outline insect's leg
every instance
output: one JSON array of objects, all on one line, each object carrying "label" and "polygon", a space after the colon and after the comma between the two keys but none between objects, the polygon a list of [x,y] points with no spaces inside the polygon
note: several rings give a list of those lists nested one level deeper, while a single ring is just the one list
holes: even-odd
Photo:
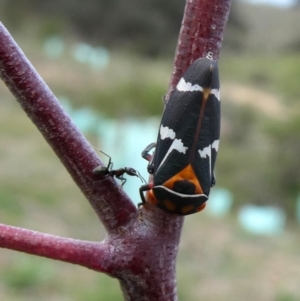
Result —
[{"label": "insect's leg", "polygon": [[156,143],[152,143],[150,144],[142,151],[141,156],[148,161],[150,161],[152,159],[152,155],[149,154],[150,150],[154,148],[156,145]]},{"label": "insect's leg", "polygon": [[216,183],[216,179],[214,174],[213,172],[212,178],[211,187],[215,186]]},{"label": "insect's leg", "polygon": [[142,157],[148,161],[149,161],[149,163],[147,167],[149,174],[153,174],[154,173],[154,169],[153,160],[155,154],[150,155],[149,152],[152,148],[156,147],[156,143],[151,143],[144,149],[141,155],[142,155]]},{"label": "insect's leg", "polygon": [[111,157],[107,154],[100,150],[100,152],[107,156],[109,159],[109,161],[107,167],[108,170],[111,170],[113,166],[113,163],[111,161]]},{"label": "insect's leg", "polygon": [[147,191],[153,188],[151,187],[154,185],[144,184],[146,185],[142,185],[139,189],[139,191],[141,199],[142,202],[140,203],[138,203],[138,207],[139,207],[145,204],[146,202],[144,194],[144,191]]},{"label": "insect's leg", "polygon": [[121,180],[121,184],[120,188],[122,188],[126,182],[128,180],[121,175],[116,177],[120,180]]},{"label": "insect's leg", "polygon": [[164,95],[162,98],[162,100],[165,106],[167,105],[167,101],[166,96],[168,95]]}]

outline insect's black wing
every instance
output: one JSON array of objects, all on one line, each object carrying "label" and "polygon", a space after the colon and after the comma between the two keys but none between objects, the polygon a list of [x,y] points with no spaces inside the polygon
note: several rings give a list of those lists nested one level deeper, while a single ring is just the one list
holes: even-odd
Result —
[{"label": "insect's black wing", "polygon": [[213,67],[214,69],[212,75],[212,85],[210,93],[207,99],[206,104],[204,110],[203,120],[201,124],[201,129],[197,144],[197,156],[195,161],[194,162],[196,165],[194,169],[204,191],[208,193],[205,194],[208,195],[211,186],[215,185],[214,170],[215,164],[219,145],[220,133],[220,91],[218,73],[217,64],[215,63]]},{"label": "insect's black wing", "polygon": [[[220,116],[209,118],[216,106],[208,104],[214,96],[204,94],[209,90],[216,94],[218,93],[219,89],[218,71],[216,62],[206,58],[202,58],[197,60],[190,66],[172,94],[163,114],[158,136],[156,149],[153,162],[154,166],[154,180],[156,185],[162,184],[172,175],[176,174],[190,163],[193,166],[197,175],[202,172],[199,168],[201,158],[199,151],[210,144],[219,134]],[[210,127],[205,123],[209,123],[212,118],[215,118],[217,123]],[[201,169],[207,169],[208,165],[205,162]]]}]

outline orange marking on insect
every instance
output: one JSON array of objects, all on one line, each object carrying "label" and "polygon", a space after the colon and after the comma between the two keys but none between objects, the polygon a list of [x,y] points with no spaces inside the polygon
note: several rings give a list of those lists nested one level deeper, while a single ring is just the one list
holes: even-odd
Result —
[{"label": "orange marking on insect", "polygon": [[[210,86],[209,88],[204,88],[202,93],[203,93],[202,99],[202,103],[199,114],[199,118],[198,123],[196,128],[195,137],[199,137],[200,132],[203,118],[204,116],[204,109],[205,111],[207,101],[211,91],[211,90]],[[190,156],[190,158],[193,158],[196,150],[196,143],[194,143],[192,149]]]},{"label": "orange marking on insect", "polygon": [[181,212],[182,214],[186,214],[192,211],[193,208],[194,210],[195,206],[193,205],[187,205],[189,206],[185,206],[181,208]]},{"label": "orange marking on insect", "polygon": [[167,199],[163,201],[164,206],[169,210],[173,212],[174,210],[175,212],[176,206],[172,201],[171,201]]},{"label": "orange marking on insect", "polygon": [[206,203],[202,204],[199,208],[197,208],[196,212],[199,212],[205,209],[206,205]]},{"label": "orange marking on insect", "polygon": [[148,201],[154,205],[156,206],[158,202],[154,196],[153,193],[152,189],[151,191],[150,189],[147,193],[147,201]]},{"label": "orange marking on insect", "polygon": [[176,174],[164,183],[162,185],[170,189],[173,189],[174,183],[178,181],[184,181],[182,180],[188,181],[193,184],[194,184],[195,188],[195,190],[194,194],[203,194],[203,190],[197,178],[191,165],[189,164],[182,170],[178,173]]},{"label": "orange marking on insect", "polygon": [[210,94],[211,90],[211,88],[204,88],[203,91],[203,99],[205,105],[206,103],[206,102]]}]

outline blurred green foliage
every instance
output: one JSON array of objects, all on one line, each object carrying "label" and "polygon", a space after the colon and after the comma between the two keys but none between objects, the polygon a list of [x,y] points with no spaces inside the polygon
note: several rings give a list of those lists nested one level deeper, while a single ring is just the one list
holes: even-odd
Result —
[{"label": "blurred green foliage", "polygon": [[283,54],[279,53],[275,54],[257,53],[244,56],[243,55],[235,56],[231,54],[226,55],[224,59],[220,58],[220,66],[221,72],[226,76],[230,74],[230,80],[236,81],[257,87],[258,89],[262,89],[279,94],[282,103],[290,106],[293,102],[297,102],[300,97],[300,91],[297,79],[300,78],[300,54],[297,52],[293,53],[289,53]]},{"label": "blurred green foliage", "polygon": [[[245,105],[242,100],[244,96],[240,95],[241,103],[227,103],[229,95],[224,94],[223,113],[224,123],[231,128],[222,135],[220,155],[217,166],[220,176],[221,183],[235,192],[237,207],[245,203],[276,205],[282,208],[288,213],[290,218],[295,219],[296,198],[300,190],[300,164],[298,159],[300,148],[299,128],[300,102],[300,91],[298,82],[300,66],[299,54],[290,55],[261,55],[241,57],[228,56],[220,61],[220,69],[224,77],[234,81],[237,90],[240,84],[248,86],[249,100]],[[270,91],[270,98],[260,94],[256,91]]]},{"label": "blurred green foliage", "polygon": [[74,34],[80,39],[93,44],[102,44],[106,46],[117,48],[118,47],[126,48],[131,51],[139,52],[153,57],[163,53],[174,53],[174,49],[176,44],[176,40],[180,27],[185,1],[159,0],[147,0],[145,1],[133,0],[126,1],[114,0],[107,1],[91,0],[84,2],[76,0],[70,1],[63,0],[45,1],[29,0],[25,2],[20,0],[4,1],[1,9],[4,20],[13,28],[17,29],[28,20],[39,23],[38,34],[43,38],[50,35],[57,34]]},{"label": "blurred green foliage", "polygon": [[[25,32],[29,35],[33,34],[41,39],[56,35],[62,36],[66,39],[80,40],[95,45],[101,45],[111,49],[121,49],[150,57],[173,56],[182,18],[185,1],[159,0],[129,0],[125,2],[121,0],[91,0],[84,2],[77,0],[46,0],[42,1],[36,0],[2,0],[0,4],[0,18],[13,33]],[[299,51],[300,39],[299,31],[293,29],[300,27],[299,9],[280,9],[268,6],[255,6],[247,4],[243,1],[233,0],[223,43],[223,50],[238,53],[262,53],[295,52]]]},{"label": "blurred green foliage", "polygon": [[[0,18],[12,31],[17,32],[26,28],[30,31],[34,30],[41,39],[58,34],[68,38],[73,37],[89,43],[115,49],[120,47],[124,50],[131,51],[150,57],[173,55],[175,50],[185,4],[184,0],[177,1],[167,0],[129,0],[125,2],[121,0],[91,0],[84,2],[77,0],[61,0],[49,1],[29,0],[25,1],[19,0],[2,0],[0,14]],[[232,50],[240,50],[241,46],[239,40],[246,31],[246,26],[239,14],[239,10],[234,0],[231,15],[227,28],[228,33],[225,43]]]}]

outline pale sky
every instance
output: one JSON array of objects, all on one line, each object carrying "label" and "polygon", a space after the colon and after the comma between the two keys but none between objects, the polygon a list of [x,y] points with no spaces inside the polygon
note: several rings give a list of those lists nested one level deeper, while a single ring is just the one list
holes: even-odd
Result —
[{"label": "pale sky", "polygon": [[246,0],[249,2],[257,4],[269,4],[278,6],[283,7],[289,6],[293,4],[294,4],[295,1],[293,0]]}]

